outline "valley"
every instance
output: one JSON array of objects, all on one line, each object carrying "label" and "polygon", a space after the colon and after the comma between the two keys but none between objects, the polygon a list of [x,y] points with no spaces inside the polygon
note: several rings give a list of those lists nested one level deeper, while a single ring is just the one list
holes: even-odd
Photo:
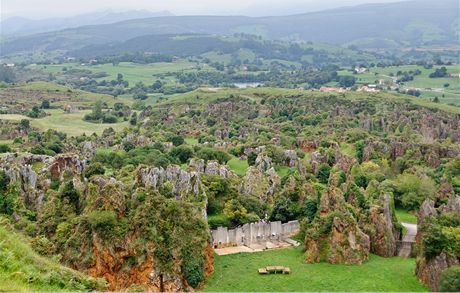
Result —
[{"label": "valley", "polygon": [[[457,1],[412,1],[358,5],[287,16],[181,15],[164,10],[153,12],[124,3],[135,10],[90,13],[66,18],[33,19],[11,18],[1,21],[0,56],[0,292],[450,292],[460,291],[460,72]],[[55,2],[49,9],[68,9]]]}]

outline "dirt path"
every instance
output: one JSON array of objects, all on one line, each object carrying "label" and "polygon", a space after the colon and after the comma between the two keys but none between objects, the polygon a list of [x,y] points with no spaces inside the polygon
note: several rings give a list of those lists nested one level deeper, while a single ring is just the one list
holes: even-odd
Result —
[{"label": "dirt path", "polygon": [[402,245],[399,251],[398,256],[403,257],[410,257],[412,250],[412,243],[416,241],[415,240],[417,232],[417,224],[401,223],[406,229],[406,233],[403,238],[402,243]]}]

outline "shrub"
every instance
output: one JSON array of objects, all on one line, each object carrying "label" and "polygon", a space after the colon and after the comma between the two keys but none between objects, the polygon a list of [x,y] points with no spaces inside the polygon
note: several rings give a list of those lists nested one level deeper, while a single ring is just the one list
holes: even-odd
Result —
[{"label": "shrub", "polygon": [[109,114],[105,114],[107,115],[104,115],[102,120],[104,124],[105,123],[112,124],[114,123],[117,123],[118,121],[116,116]]},{"label": "shrub", "polygon": [[104,236],[106,236],[111,235],[113,230],[114,230],[117,225],[117,217],[114,211],[92,211],[88,216],[88,220],[93,230],[99,233]]},{"label": "shrub", "polygon": [[275,203],[272,212],[270,216],[270,221],[276,221],[287,222],[291,220],[295,219],[295,215],[291,208],[292,203],[288,198],[284,197],[280,197]]},{"label": "shrub", "polygon": [[208,224],[211,229],[216,229],[219,227],[230,227],[231,223],[229,218],[227,216],[223,215],[219,214],[221,215],[209,215],[208,218]]},{"label": "shrub", "polygon": [[9,145],[5,144],[0,144],[0,153],[4,153],[11,152],[11,147],[10,149]]},{"label": "shrub", "polygon": [[182,253],[182,271],[187,282],[192,288],[197,288],[204,279],[205,278],[204,271],[204,257],[200,254],[194,253],[188,249],[184,249]]},{"label": "shrub", "polygon": [[186,163],[193,155],[193,149],[189,146],[185,145],[181,145],[181,146],[174,147],[170,152],[170,156],[177,159],[182,163]]},{"label": "shrub", "polygon": [[442,292],[460,292],[460,266],[454,266],[444,270],[441,274],[440,279],[439,290]]},{"label": "shrub", "polygon": [[98,162],[96,162],[91,164],[85,169],[84,174],[85,178],[89,178],[95,175],[101,175],[105,174],[105,170],[104,166],[100,163]]},{"label": "shrub", "polygon": [[212,160],[216,160],[217,161],[221,164],[226,164],[231,158],[229,154],[223,151],[218,150],[211,148],[202,148],[202,149],[198,151],[196,155],[200,158],[206,161]]},{"label": "shrub", "polygon": [[320,183],[326,184],[328,181],[330,174],[331,168],[330,166],[326,164],[321,164],[317,172],[316,176]]}]

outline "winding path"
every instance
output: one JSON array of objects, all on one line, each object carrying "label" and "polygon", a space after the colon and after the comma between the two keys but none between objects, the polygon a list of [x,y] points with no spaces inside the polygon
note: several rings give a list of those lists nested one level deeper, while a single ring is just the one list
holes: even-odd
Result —
[{"label": "winding path", "polygon": [[398,253],[398,256],[403,257],[410,257],[412,250],[412,245],[415,241],[416,236],[417,232],[417,224],[401,223],[406,229],[406,233],[403,238],[401,245],[401,247]]}]

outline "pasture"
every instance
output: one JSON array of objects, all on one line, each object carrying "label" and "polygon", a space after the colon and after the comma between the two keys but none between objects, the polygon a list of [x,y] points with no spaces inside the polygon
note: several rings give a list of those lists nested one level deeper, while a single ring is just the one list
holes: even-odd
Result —
[{"label": "pasture", "polygon": [[[255,253],[244,253],[221,256],[215,256],[215,270],[202,291],[207,292],[235,292],[239,291],[250,292],[318,292],[322,291],[335,292],[416,292],[428,291],[425,287],[419,283],[414,274],[415,264],[415,259],[406,259],[397,257],[385,258],[370,254],[370,259],[362,265],[336,265],[325,263],[308,264],[303,261],[302,248],[295,248],[281,249]],[[291,268],[291,274],[287,275],[279,274],[259,275],[256,269],[273,265],[286,266]]]},{"label": "pasture", "polygon": [[83,120],[83,116],[91,112],[90,110],[84,110],[74,113],[67,114],[62,109],[52,109],[46,111],[48,115],[44,118],[32,119],[26,116],[17,114],[0,114],[0,120],[4,120],[19,121],[23,119],[27,119],[31,121],[31,127],[44,131],[51,129],[65,133],[70,136],[76,136],[84,134],[90,135],[93,133],[100,135],[107,128],[111,127],[117,131],[119,131],[128,126],[128,122],[125,122],[113,124],[99,124],[88,122]]}]

